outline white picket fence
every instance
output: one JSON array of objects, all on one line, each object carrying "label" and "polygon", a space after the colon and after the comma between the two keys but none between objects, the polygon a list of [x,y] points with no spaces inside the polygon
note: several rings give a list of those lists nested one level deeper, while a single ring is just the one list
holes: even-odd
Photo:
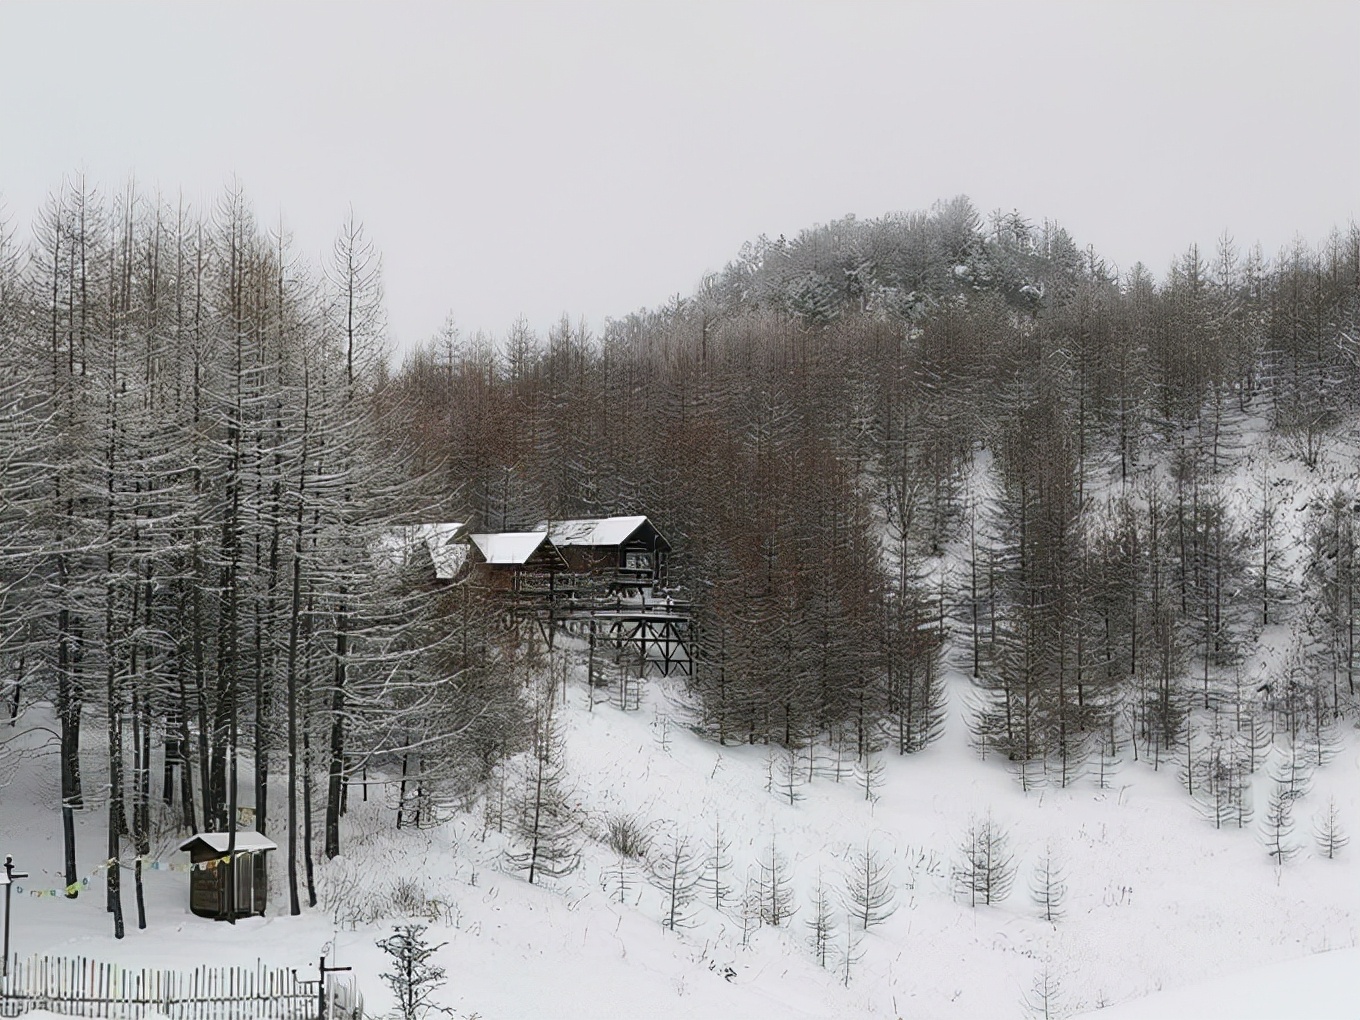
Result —
[{"label": "white picket fence", "polygon": [[[70,959],[36,958],[25,961],[12,960],[8,977],[0,977],[0,1017],[13,1019],[34,1008],[68,1016],[133,1020],[147,1014],[178,1020],[316,1020],[322,1007],[319,981],[300,978],[295,970],[282,968],[200,967],[187,971],[127,967],[83,958]],[[353,982],[327,977],[325,1005],[327,1020],[363,1020],[363,1002]]]}]

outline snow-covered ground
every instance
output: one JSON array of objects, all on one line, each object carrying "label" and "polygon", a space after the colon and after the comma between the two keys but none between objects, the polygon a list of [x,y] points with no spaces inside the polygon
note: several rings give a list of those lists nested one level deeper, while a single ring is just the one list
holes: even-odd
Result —
[{"label": "snow-covered ground", "polygon": [[[434,829],[393,831],[391,805],[352,793],[341,858],[320,866],[321,903],[298,918],[287,917],[281,867],[274,866],[270,916],[226,926],[187,913],[187,873],[161,870],[146,873],[149,928],[137,931],[126,871],[127,938],[113,940],[99,875],[79,898],[14,896],[12,940],[17,954],[80,955],[129,964],[184,967],[210,963],[314,967],[324,947],[335,964],[354,967],[372,1013],[387,1009],[383,956],[374,944],[397,922],[393,892],[428,900],[438,961],[449,973],[441,998],[461,1018],[916,1018],[1033,1016],[1038,982],[1047,974],[1053,1014],[1112,1018],[1360,1016],[1360,843],[1325,860],[1310,839],[1314,817],[1334,797],[1344,827],[1360,830],[1360,736],[1348,723],[1337,758],[1316,773],[1294,812],[1298,856],[1280,868],[1269,857],[1255,828],[1217,830],[1202,818],[1171,767],[1124,761],[1102,787],[1094,776],[1025,793],[999,762],[980,760],[967,744],[965,679],[954,676],[945,738],[914,757],[880,756],[885,773],[875,801],[849,775],[834,782],[826,759],[795,801],[768,790],[769,752],[764,747],[721,747],[690,732],[679,681],[649,680],[638,711],[588,704],[578,651],[567,647],[571,678],[558,716],[564,736],[571,799],[596,835],[611,815],[632,814],[658,839],[688,835],[701,855],[715,823],[730,842],[732,905],[725,911],[695,904],[692,926],[675,933],[662,929],[661,895],[635,865],[625,865],[628,888],[617,896],[618,857],[601,842],[583,838],[581,867],[564,879],[531,886],[505,868],[505,837],[485,832],[481,812],[459,815]],[[31,874],[28,890],[60,885],[61,845],[54,762],[20,764],[0,792],[0,848]],[[840,889],[852,854],[868,844],[890,864],[897,909],[887,921],[849,942],[843,914],[826,968],[808,946],[812,890],[818,879]],[[972,907],[955,897],[949,876],[970,818],[989,812],[1008,834],[1018,869],[1013,892],[999,905]],[[758,929],[744,942],[736,904],[747,875],[772,843],[791,868],[798,912],[783,927]],[[1062,921],[1044,922],[1028,891],[1034,865],[1048,846],[1062,865],[1068,889]],[[78,815],[79,860],[87,874],[105,857],[104,813],[93,808]],[[1311,478],[1291,469],[1280,474],[1281,514],[1302,515]],[[1237,481],[1245,499],[1260,475],[1244,467]],[[86,776],[98,775],[96,732]],[[1255,797],[1259,826],[1265,786]]]},{"label": "snow-covered ground", "polygon": [[1360,950],[1350,948],[1258,968],[1246,973],[1233,973],[1184,988],[1177,988],[1086,1015],[1093,1020],[1169,1020],[1173,1018],[1212,1020],[1280,1020],[1284,1018],[1352,1018],[1360,1014]]},{"label": "snow-covered ground", "polygon": [[[1323,981],[1354,981],[1360,898],[1360,869],[1352,852],[1328,861],[1310,850],[1307,836],[1313,809],[1335,795],[1345,819],[1360,818],[1360,761],[1355,740],[1316,780],[1297,812],[1302,853],[1282,868],[1274,866],[1252,830],[1216,830],[1199,818],[1172,773],[1129,764],[1102,790],[1093,780],[1024,794],[1001,767],[978,759],[955,736],[910,759],[885,756],[886,780],[872,804],[852,781],[814,780],[795,805],[766,791],[765,749],[715,746],[677,724],[669,682],[652,682],[642,710],[626,713],[602,704],[587,712],[584,685],[572,683],[563,713],[575,803],[591,817],[626,811],[647,819],[653,832],[678,831],[700,842],[716,820],[731,841],[734,886],[773,839],[794,873],[799,909],[787,926],[756,931],[745,949],[734,917],[699,906],[693,928],[672,934],[660,925],[660,895],[640,874],[622,904],[604,887],[616,856],[601,843],[585,842],[581,868],[564,880],[536,887],[502,870],[501,836],[484,837],[480,818],[465,815],[433,830],[394,832],[387,806],[353,802],[344,856],[325,867],[322,906],[290,919],[276,887],[271,916],[228,926],[187,913],[187,874],[168,870],[147,873],[149,928],[113,941],[98,877],[78,900],[16,895],[12,935],[16,953],[81,955],[130,964],[186,967],[212,962],[312,967],[327,942],[335,962],[355,967],[371,1007],[384,1007],[383,958],[374,945],[392,921],[336,922],[335,915],[385,901],[397,880],[410,880],[447,911],[430,933],[448,945],[437,956],[450,975],[443,994],[460,1015],[482,1017],[1018,1017],[1046,967],[1067,1014],[1183,987],[1190,990],[1109,1016],[1241,1016],[1238,1001],[1222,992],[1292,960],[1341,947],[1347,952],[1304,962],[1272,983],[1298,991],[1299,1015],[1330,1015],[1306,997]],[[845,945],[843,922],[829,970],[818,966],[808,944],[809,892],[819,873],[833,886],[847,870],[846,854],[868,841],[891,862],[899,909],[862,938],[847,981],[838,957]],[[48,783],[29,770],[4,792],[0,823],[4,847],[32,876],[22,887],[59,885],[61,832]],[[970,815],[990,809],[1009,831],[1019,868],[1015,889],[999,906],[972,908],[953,897],[948,874]],[[1066,918],[1054,925],[1040,919],[1025,885],[1043,845],[1052,844],[1067,872]],[[81,861],[90,872],[103,855],[102,817],[80,816]]]}]

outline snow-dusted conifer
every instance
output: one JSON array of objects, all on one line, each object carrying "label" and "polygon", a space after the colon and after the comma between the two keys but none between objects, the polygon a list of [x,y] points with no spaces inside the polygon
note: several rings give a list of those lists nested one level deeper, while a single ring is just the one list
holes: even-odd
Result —
[{"label": "snow-dusted conifer", "polygon": [[507,852],[507,859],[513,870],[524,872],[531,885],[542,877],[557,878],[574,872],[580,860],[577,843],[580,826],[567,801],[565,786],[566,771],[561,747],[550,709],[553,693],[547,692],[536,721],[535,746],[525,757],[520,776],[520,787],[516,804],[515,836],[524,849]]},{"label": "snow-dusted conifer", "polygon": [[1110,788],[1112,779],[1117,772],[1121,762],[1121,748],[1112,723],[1106,731],[1102,733],[1096,743],[1096,755],[1095,772],[1097,785],[1103,790]]},{"label": "snow-dusted conifer", "polygon": [[1275,762],[1270,771],[1271,778],[1281,789],[1285,797],[1291,801],[1303,798],[1311,790],[1313,764],[1306,737],[1301,732],[1289,741],[1286,757]]},{"label": "snow-dusted conifer", "polygon": [[1009,848],[1009,837],[989,812],[980,818],[973,817],[959,847],[959,861],[953,869],[954,891],[972,906],[982,903],[988,905],[1000,902],[1009,895],[1015,875],[1014,857]]},{"label": "snow-dusted conifer", "polygon": [[1046,845],[1035,866],[1031,879],[1030,889],[1032,897],[1039,910],[1040,916],[1051,923],[1061,920],[1065,913],[1064,904],[1067,892],[1066,877],[1051,845]]},{"label": "snow-dusted conifer", "polygon": [[1265,814],[1262,821],[1262,836],[1269,854],[1277,864],[1283,864],[1295,856],[1299,848],[1292,838],[1293,828],[1292,812],[1294,797],[1286,783],[1276,780],[1272,784]]},{"label": "snow-dusted conifer", "polygon": [[441,1011],[434,1001],[434,992],[446,982],[446,971],[430,958],[447,943],[431,945],[425,937],[426,925],[398,925],[392,935],[377,942],[377,946],[391,958],[391,970],[380,975],[396,998],[396,1015],[402,1020],[419,1020],[432,1010]]},{"label": "snow-dusted conifer", "polygon": [[1314,836],[1319,852],[1328,859],[1334,859],[1349,842],[1349,837],[1344,831],[1341,826],[1335,799],[1330,798],[1325,808],[1317,817],[1314,827]]},{"label": "snow-dusted conifer", "polygon": [[824,881],[822,873],[819,868],[817,883],[814,888],[812,902],[812,914],[805,922],[808,932],[808,943],[821,967],[826,968],[837,930],[831,894]]},{"label": "snow-dusted conifer", "polygon": [[841,951],[838,969],[840,978],[843,985],[848,987],[852,976],[853,970],[863,958],[864,952],[862,948],[863,933],[855,930],[853,926],[847,926],[844,940]]},{"label": "snow-dusted conifer", "polygon": [[856,761],[855,766],[855,773],[857,781],[863,792],[865,801],[874,802],[878,799],[878,791],[883,786],[885,768],[877,753],[873,751],[868,751],[863,758]]},{"label": "snow-dusted conifer", "polygon": [[699,877],[699,885],[705,900],[713,906],[715,910],[722,910],[732,892],[731,887],[725,879],[731,867],[730,841],[724,838],[721,821],[715,817],[710,833]]},{"label": "snow-dusted conifer", "polygon": [[867,841],[863,847],[852,851],[848,871],[843,878],[846,910],[855,927],[863,931],[886,921],[896,910],[896,890],[892,882],[891,868]]},{"label": "snow-dusted conifer", "polygon": [[483,838],[493,830],[499,833],[504,833],[510,807],[510,783],[507,766],[502,762],[492,770],[485,784],[483,803]]},{"label": "snow-dusted conifer", "polygon": [[778,927],[789,919],[796,910],[788,863],[772,838],[767,849],[763,851],[758,863],[758,868],[755,880],[759,906],[759,917],[762,922]]},{"label": "snow-dusted conifer", "polygon": [[1022,997],[1022,1003],[1028,1016],[1036,1020],[1060,1020],[1067,1015],[1060,979],[1051,966],[1046,961],[1037,972],[1031,990]]},{"label": "snow-dusted conifer", "polygon": [[654,855],[649,867],[652,884],[661,891],[663,898],[662,925],[672,931],[679,927],[689,927],[693,921],[687,909],[694,899],[699,873],[694,851],[688,837],[672,833],[659,853]]},{"label": "snow-dusted conifer", "polygon": [[740,905],[739,920],[741,927],[741,935],[740,944],[743,949],[749,948],[751,937],[762,922],[762,903],[761,890],[754,874],[748,869]]},{"label": "snow-dusted conifer", "polygon": [[787,800],[790,806],[794,806],[805,798],[801,788],[805,782],[803,769],[795,749],[789,748],[782,752],[778,759],[776,775],[777,785],[777,795],[782,799]]},{"label": "snow-dusted conifer", "polygon": [[616,853],[614,859],[601,876],[601,885],[610,900],[616,903],[625,903],[636,886],[635,863],[623,853]]}]

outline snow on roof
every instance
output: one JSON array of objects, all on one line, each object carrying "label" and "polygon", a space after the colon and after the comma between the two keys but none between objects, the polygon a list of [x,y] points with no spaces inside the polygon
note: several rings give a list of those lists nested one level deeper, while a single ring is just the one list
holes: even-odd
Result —
[{"label": "snow on roof", "polygon": [[[246,852],[278,850],[277,844],[255,830],[240,830],[235,833],[235,851]],[[197,833],[179,845],[179,851],[186,851],[194,844],[200,841],[206,844],[215,852],[223,853],[227,851],[231,834],[224,832]]]},{"label": "snow on roof", "polygon": [[390,568],[400,568],[418,565],[420,561],[419,553],[427,552],[434,565],[437,578],[448,580],[453,579],[461,568],[467,556],[467,544],[460,536],[465,524],[458,522],[443,522],[392,527],[377,534],[370,544],[371,553],[376,563]]},{"label": "snow on roof", "polygon": [[547,531],[540,530],[529,532],[511,532],[487,534],[474,534],[467,537],[476,546],[488,564],[524,564],[543,543],[547,537]]},{"label": "snow on roof", "polygon": [[645,515],[563,520],[541,523],[540,528],[546,529],[553,544],[559,546],[599,547],[620,545],[642,525],[648,521]]},{"label": "snow on roof", "polygon": [[455,578],[464,565],[468,552],[468,544],[460,538],[461,529],[465,526],[460,522],[449,522],[423,525],[417,526],[426,545],[435,567],[436,577],[441,580],[451,580]]}]

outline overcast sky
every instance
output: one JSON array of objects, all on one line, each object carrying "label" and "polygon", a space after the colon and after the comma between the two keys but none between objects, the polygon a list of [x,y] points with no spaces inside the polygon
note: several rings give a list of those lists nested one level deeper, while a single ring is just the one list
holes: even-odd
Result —
[{"label": "overcast sky", "polygon": [[745,240],[787,233],[851,213],[867,218],[965,192],[983,212],[1000,207],[1055,220],[1124,268],[1141,259],[1159,273],[1193,240],[1210,246],[1223,229],[1272,253],[1299,233],[1312,242],[1360,214],[1360,4],[851,3],[335,4],[64,4],[0,2],[0,201],[21,227],[66,173],[81,169],[108,189],[127,180],[205,203],[237,174],[266,224],[282,218],[303,253],[318,259],[352,206],[384,254],[390,328],[398,345],[428,338],[450,314],[463,329],[501,333],[521,313],[539,330],[564,313],[596,324],[691,289],[705,271],[721,268]]}]

